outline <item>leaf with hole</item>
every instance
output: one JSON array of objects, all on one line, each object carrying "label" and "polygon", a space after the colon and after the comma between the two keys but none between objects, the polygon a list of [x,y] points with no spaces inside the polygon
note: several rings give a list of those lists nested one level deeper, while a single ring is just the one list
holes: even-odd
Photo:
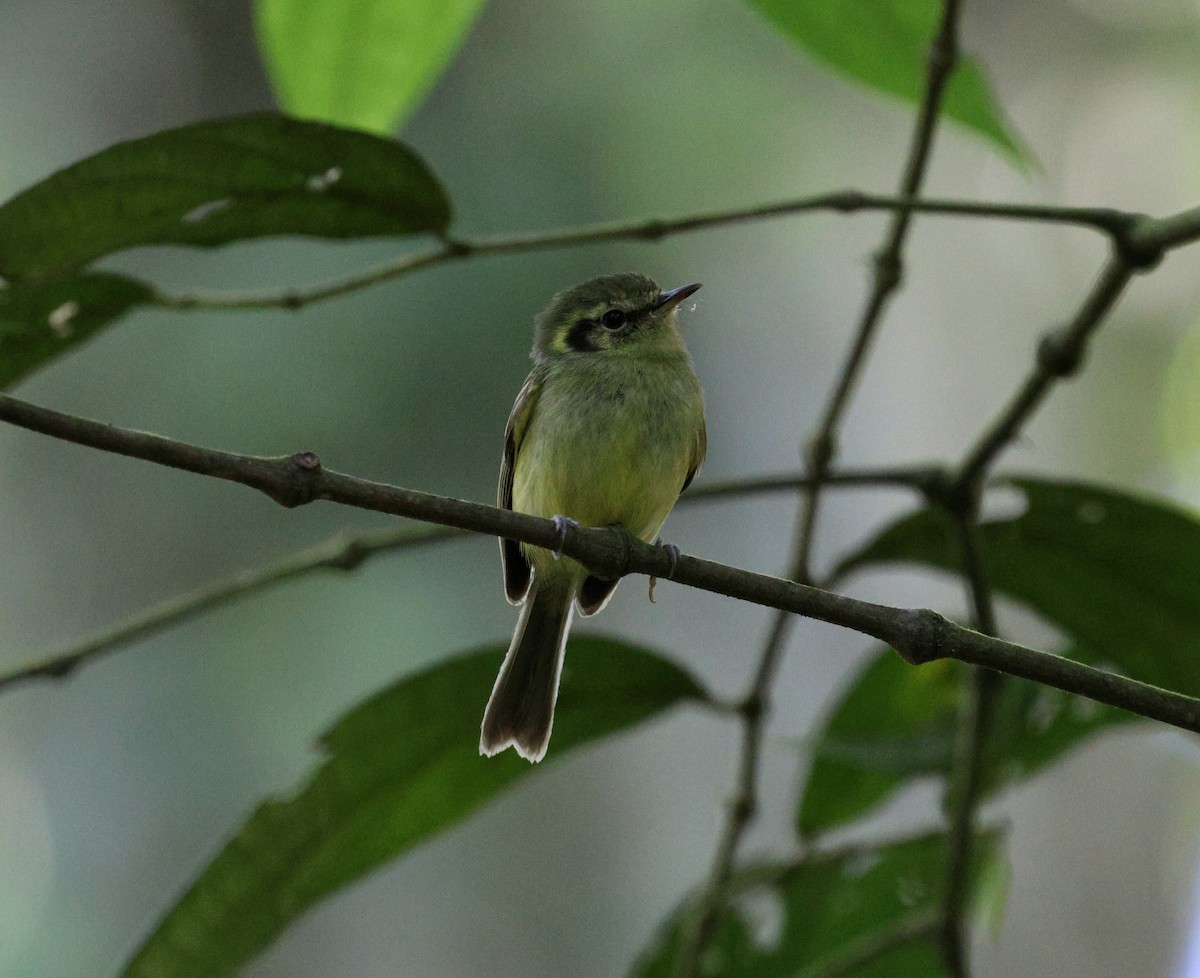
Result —
[{"label": "leaf with hole", "polygon": [[39,286],[27,286],[11,283],[0,290],[0,388],[7,388],[45,364],[75,348],[132,308],[151,301],[153,291],[141,282],[115,275],[102,273],[85,273]]},{"label": "leaf with hole", "polygon": [[[947,873],[948,836],[937,832],[879,845],[860,845],[825,854],[817,852],[790,863],[760,863],[739,871],[732,882],[730,907],[721,915],[699,972],[712,978],[778,978],[832,974],[856,978],[934,978],[947,974],[938,954],[935,928],[941,909]],[[670,978],[695,918],[696,904],[691,900],[664,925],[652,945],[630,971],[633,978]],[[974,894],[1001,855],[1000,839],[993,832],[976,836],[973,855],[971,889]]]},{"label": "leaf with hole", "polygon": [[[223,978],[234,973],[316,902],[350,884],[481,807],[507,787],[541,769],[508,752],[492,759],[478,756],[479,720],[505,649],[492,647],[430,668],[403,679],[351,710],[320,741],[328,756],[297,794],[263,803],[165,916],[123,972],[125,978]],[[566,657],[549,762],[580,745],[624,730],[704,693],[692,677],[658,654],[615,641],[582,636],[572,641]]]},{"label": "leaf with hole", "polygon": [[351,130],[269,114],[259,114],[200,123],[116,145],[56,173],[0,206],[0,277],[32,286],[67,277],[98,258],[135,246],[169,244],[209,247],[272,236],[298,235],[337,239],[440,233],[450,225],[451,207],[443,189],[421,160],[402,144]]}]

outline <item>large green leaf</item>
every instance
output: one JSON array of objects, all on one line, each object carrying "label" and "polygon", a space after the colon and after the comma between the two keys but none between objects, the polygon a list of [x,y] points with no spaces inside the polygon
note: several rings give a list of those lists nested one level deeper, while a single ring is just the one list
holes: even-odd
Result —
[{"label": "large green leaf", "polygon": [[[886,648],[872,656],[835,705],[816,738],[812,760],[796,820],[801,836],[813,836],[866,815],[912,781],[931,776],[944,778],[949,772],[955,744],[959,694],[968,671],[961,663],[941,660],[914,667]],[[994,708],[984,762],[984,792],[991,795],[1037,773],[1094,734],[1119,723],[1138,719],[1133,715],[1030,682],[1005,679]],[[1077,649],[1067,655],[1080,658]]]},{"label": "large green leaf", "polygon": [[78,345],[132,307],[150,300],[152,291],[142,283],[115,275],[96,273],[84,273],[67,279],[30,287],[13,284],[0,290],[0,388],[7,387],[42,365]]},{"label": "large green leaf", "polygon": [[[735,880],[733,908],[722,917],[700,972],[710,978],[789,978],[832,971],[846,978],[932,978],[946,974],[931,933],[912,934],[923,923],[931,926],[941,908],[947,871],[948,838],[942,834],[930,834],[877,846],[863,846],[828,854],[814,854],[789,864],[759,864],[741,872]],[[669,978],[696,908],[690,901],[667,923],[631,972],[637,978]],[[991,834],[978,836],[974,847],[973,887],[976,891],[999,857],[999,838]],[[778,901],[778,913],[759,921],[764,902]]]},{"label": "large green leaf", "polygon": [[[1021,493],[1026,507],[1019,515],[987,521],[979,529],[980,556],[989,582],[999,591],[1030,606],[1073,639],[1064,655],[1195,696],[1200,690],[1200,524],[1192,515],[1169,503],[1083,483],[1014,478],[1005,484]],[[936,662],[915,669],[886,651],[876,655],[835,706],[818,737],[796,824],[803,835],[817,834],[868,813],[915,778],[945,775],[953,748],[957,689],[964,673],[958,663]],[[1098,732],[1137,719],[1134,715],[1030,682],[1005,679],[996,704],[985,759],[985,790],[992,794],[1038,772]],[[926,509],[895,522],[838,567],[838,576],[863,568],[902,562],[958,572],[958,545],[954,529],[941,511]]]},{"label": "large green leaf", "polygon": [[257,0],[257,28],[261,50],[282,107],[296,115],[387,134],[418,105],[459,47],[484,3],[478,0]]},{"label": "large green leaf", "polygon": [[[943,5],[941,0],[746,0],[787,37],[832,68],[874,88],[916,103],[923,91],[929,45],[934,36]],[[978,63],[963,56],[945,91],[942,106],[944,114],[984,136],[1018,162],[1027,163],[1030,157],[1005,121]]]},{"label": "large green leaf", "polygon": [[[218,978],[232,974],[314,903],[465,817],[513,782],[538,770],[511,752],[489,759],[478,755],[479,720],[504,650],[494,647],[447,662],[405,678],[351,711],[321,738],[328,756],[297,794],[262,805],[166,915],[124,971],[125,978]],[[684,700],[703,696],[697,684],[687,673],[654,653],[613,641],[585,637],[574,640],[568,650],[550,755],[551,761],[573,747],[637,724]]]},{"label": "large green leaf", "polygon": [[[1026,508],[1018,516],[987,521],[978,529],[981,558],[987,578],[997,590],[1027,605],[1072,637],[1075,655],[1088,662],[1189,695],[1200,695],[1200,523],[1192,514],[1169,502],[1080,482],[1011,478],[1003,484],[1022,493]],[[940,513],[927,509],[894,523],[837,568],[839,576],[858,568],[896,563],[917,564],[957,572],[960,563],[954,529]]]},{"label": "large green leaf", "polygon": [[195,124],[114,146],[58,172],[0,206],[0,277],[32,285],[68,276],[99,257],[133,246],[159,244],[214,246],[247,239],[284,235],[307,235],[331,239],[441,232],[450,224],[451,207],[440,185],[417,156],[399,143],[362,133],[275,115],[261,114]]}]

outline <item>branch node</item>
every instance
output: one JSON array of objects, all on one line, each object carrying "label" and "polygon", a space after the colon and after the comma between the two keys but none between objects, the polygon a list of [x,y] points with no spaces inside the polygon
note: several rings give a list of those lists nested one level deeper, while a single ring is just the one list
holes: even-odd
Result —
[{"label": "branch node", "polygon": [[765,712],[766,706],[764,692],[760,689],[755,689],[736,705],[736,711],[748,723],[754,723],[759,721]]},{"label": "branch node", "polygon": [[638,235],[648,241],[658,241],[662,239],[670,232],[666,222],[660,219],[652,219],[645,222],[643,226],[638,229]]},{"label": "branch node", "polygon": [[941,614],[929,609],[907,609],[898,618],[893,639],[890,643],[895,651],[910,665],[919,665],[945,657],[942,647],[947,621]]},{"label": "branch node", "polygon": [[304,306],[305,300],[298,291],[290,290],[283,293],[280,298],[280,305],[286,310],[295,312],[300,310]]},{"label": "branch node", "polygon": [[321,463],[317,454],[310,451],[295,452],[291,457],[292,463],[298,468],[306,472],[319,471],[321,468]]},{"label": "branch node", "polygon": [[471,254],[473,250],[472,246],[468,243],[457,239],[442,235],[441,240],[445,250],[445,254],[447,258],[460,258],[465,257]]},{"label": "branch node", "polygon": [[957,481],[946,466],[931,465],[925,470],[916,474],[914,485],[930,505],[949,510],[952,508],[951,500],[956,490]]},{"label": "branch node", "polygon": [[887,248],[877,252],[873,257],[872,261],[875,278],[875,292],[892,292],[900,287],[903,279],[903,262],[896,249]]},{"label": "branch node", "polygon": [[263,460],[263,464],[269,468],[269,477],[250,483],[286,508],[293,508],[310,503],[319,497],[322,483],[322,467],[319,457],[313,452],[303,451],[286,458]]},{"label": "branch node", "polygon": [[1079,370],[1083,361],[1083,347],[1068,328],[1059,328],[1047,332],[1038,343],[1037,360],[1039,367],[1052,377],[1069,378]]},{"label": "branch node", "polygon": [[1164,257],[1167,249],[1163,244],[1148,239],[1143,231],[1154,228],[1155,220],[1148,215],[1136,213],[1127,213],[1115,212],[1112,222],[1111,230],[1114,249],[1119,259],[1131,270],[1140,273],[1150,271],[1158,265]]},{"label": "branch node", "polygon": [[838,446],[836,437],[832,431],[824,430],[810,440],[805,451],[805,460],[809,470],[809,474],[819,479],[826,473],[837,451]]},{"label": "branch node", "polygon": [[327,566],[338,570],[351,571],[356,570],[371,554],[360,539],[352,538],[347,540],[339,551],[327,561]]},{"label": "branch node", "polygon": [[732,818],[744,825],[749,823],[754,817],[757,806],[754,798],[749,792],[739,792],[730,805]]},{"label": "branch node", "polygon": [[828,198],[828,206],[837,211],[847,213],[862,209],[867,204],[867,196],[863,192],[854,190],[843,190],[831,194]]}]

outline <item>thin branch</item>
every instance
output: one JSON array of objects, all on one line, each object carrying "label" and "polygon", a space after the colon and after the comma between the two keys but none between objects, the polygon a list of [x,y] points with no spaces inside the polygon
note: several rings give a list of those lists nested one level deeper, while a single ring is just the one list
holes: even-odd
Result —
[{"label": "thin branch", "polygon": [[241,572],[169,599],[142,611],[84,641],[35,661],[0,674],[0,691],[34,680],[66,678],[77,669],[121,648],[213,609],[319,570],[351,571],[376,554],[413,548],[463,536],[461,531],[437,526],[383,530],[351,537],[343,535],[297,553],[266,567]]},{"label": "thin branch", "polygon": [[1096,283],[1071,322],[1063,329],[1046,334],[1041,341],[1033,371],[1011,400],[983,434],[961,464],[954,480],[959,489],[968,490],[981,479],[984,473],[1003,450],[1014,441],[1055,383],[1074,374],[1081,366],[1088,340],[1113,307],[1136,272],[1120,252],[1116,252],[1104,267]]},{"label": "thin branch", "polygon": [[[647,544],[618,528],[569,528],[560,550],[602,577],[617,577],[636,572],[852,629],[887,643],[913,665],[946,657],[1016,675],[1184,729],[1200,732],[1200,700],[1002,640],[954,624],[932,610],[896,608],[869,602],[684,554],[675,563],[667,548]],[[274,458],[241,455],[193,445],[64,414],[0,394],[0,419],[44,434],[91,447],[247,485],[288,507],[323,500],[514,540],[549,549],[558,548],[561,534],[553,521],[486,505],[374,482],[325,469],[315,455],[305,452]]]},{"label": "thin branch", "polygon": [[[976,814],[982,791],[985,751],[995,699],[999,691],[1000,674],[976,666],[963,690],[953,761],[948,781],[946,804],[949,820],[949,847],[940,942],[943,960],[952,977],[963,978],[969,974],[965,928],[965,915],[970,864],[976,832]],[[996,636],[998,632],[992,588],[984,570],[977,538],[978,496],[976,492],[964,509],[951,514],[957,531],[963,576],[966,583],[974,628],[982,634]]]},{"label": "thin branch", "polygon": [[[816,435],[810,441],[806,454],[812,483],[800,504],[789,577],[805,586],[813,582],[811,561],[821,490],[836,455],[836,435],[843,412],[850,399],[889,297],[899,287],[902,275],[902,249],[923,180],[944,88],[955,67],[959,0],[944,0],[940,28],[930,47],[925,86],[898,197],[905,202],[895,210],[882,247],[875,258],[871,292]],[[696,978],[704,949],[712,938],[741,840],[754,816],[762,739],[768,711],[768,694],[791,630],[792,616],[781,612],[774,615],[749,694],[744,698],[741,746],[736,789],[714,857],[708,884],[694,928],[683,944],[674,969],[678,978]]]},{"label": "thin branch", "polygon": [[499,237],[446,239],[428,251],[407,255],[367,271],[309,288],[200,294],[155,293],[154,302],[163,307],[179,309],[208,309],[299,308],[443,264],[468,258],[539,251],[625,240],[658,241],[669,236],[783,216],[826,211],[845,213],[887,211],[1072,225],[1104,233],[1115,241],[1123,241],[1143,215],[1110,209],[950,200],[914,200],[909,193],[899,197],[844,190],[759,206],[714,211],[670,219],[648,219],[598,224],[575,229],[543,231]]},{"label": "thin branch", "polygon": [[899,198],[909,203],[895,211],[883,242],[873,261],[871,289],[851,345],[815,436],[811,439],[807,453],[808,466],[817,483],[802,503],[799,534],[799,580],[811,581],[811,560],[820,496],[820,486],[837,453],[837,432],[890,299],[899,288],[903,277],[903,250],[913,214],[919,211],[918,199],[931,151],[943,94],[958,60],[957,27],[960,11],[960,0],[944,0],[938,31],[929,47],[924,91],[901,182]]},{"label": "thin branch", "polygon": [[[240,571],[228,577],[146,608],[88,639],[0,674],[0,691],[35,679],[65,679],[81,666],[215,608],[316,571],[327,570],[353,571],[372,556],[465,537],[465,531],[446,527],[402,527],[349,536],[344,534],[259,569]],[[803,474],[736,479],[693,486],[681,500],[685,504],[782,491],[795,491],[809,483]],[[930,466],[850,471],[831,474],[830,484],[847,487],[900,486],[926,493],[929,483],[946,477],[943,470]]]}]

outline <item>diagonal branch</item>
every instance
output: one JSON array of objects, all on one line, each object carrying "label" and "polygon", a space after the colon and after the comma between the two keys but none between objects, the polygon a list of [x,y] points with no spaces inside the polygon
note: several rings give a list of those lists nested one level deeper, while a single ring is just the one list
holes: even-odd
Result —
[{"label": "diagonal branch", "polygon": [[[288,556],[276,563],[261,568],[245,570],[151,606],[81,642],[0,674],[0,691],[37,679],[65,679],[80,667],[142,639],[224,605],[321,570],[353,571],[374,556],[466,537],[466,531],[434,526],[421,528],[401,527],[353,535],[341,534],[333,539]],[[795,474],[713,482],[692,487],[681,500],[685,504],[782,491],[795,491],[809,484],[807,477]],[[828,484],[846,487],[896,486],[909,488],[927,495],[929,483],[945,477],[943,472],[935,467],[892,468],[832,473]]]},{"label": "diagonal branch", "polygon": [[[1200,732],[1200,700],[985,635],[953,623],[931,610],[897,608],[865,601],[686,554],[675,560],[667,548],[646,544],[619,528],[569,529],[560,550],[601,576],[617,577],[636,572],[852,629],[887,643],[913,665],[948,657],[1044,684],[1184,729]],[[312,452],[276,458],[238,455],[63,414],[0,394],[0,420],[80,444],[247,485],[288,507],[323,500],[514,540],[549,549],[559,548],[561,533],[553,521],[495,507],[365,480],[326,469]]]},{"label": "diagonal branch", "polygon": [[438,525],[397,530],[384,530],[353,537],[341,536],[297,553],[266,567],[237,573],[229,577],[176,596],[144,610],[87,640],[28,664],[0,674],[0,691],[37,679],[63,679],[81,667],[107,654],[200,614],[319,570],[351,571],[371,557],[387,552],[413,548],[461,536],[461,532]]},{"label": "diagonal branch", "polygon": [[[930,45],[924,91],[898,195],[905,202],[895,210],[883,244],[874,261],[872,287],[853,340],[817,432],[808,444],[807,461],[813,483],[800,503],[790,576],[795,582],[812,583],[811,558],[821,491],[836,454],[836,434],[843,412],[853,392],[889,298],[900,285],[902,276],[902,251],[923,179],[944,91],[957,61],[957,27],[960,0],[944,0],[938,32]],[[774,615],[750,691],[742,702],[742,740],[736,791],[718,844],[705,894],[693,929],[675,964],[678,978],[695,978],[703,952],[714,932],[742,838],[754,816],[762,740],[766,721],[768,693],[786,644],[793,618],[783,612]]]},{"label": "diagonal branch", "polygon": [[1121,296],[1136,272],[1117,251],[1105,266],[1088,296],[1070,323],[1060,330],[1047,333],[1039,345],[1035,366],[1026,380],[965,457],[955,477],[956,488],[969,493],[1001,452],[1014,441],[1057,381],[1071,377],[1081,366],[1088,341]]}]

